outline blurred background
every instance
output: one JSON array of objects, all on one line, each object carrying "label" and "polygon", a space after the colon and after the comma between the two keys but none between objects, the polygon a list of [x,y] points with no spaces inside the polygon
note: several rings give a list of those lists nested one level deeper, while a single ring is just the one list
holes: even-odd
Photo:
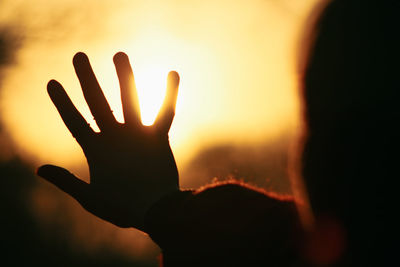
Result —
[{"label": "blurred background", "polygon": [[170,134],[170,139],[177,163],[183,188],[197,188],[216,179],[221,180],[233,178],[240,179],[279,193],[291,194],[288,173],[289,160],[296,144],[296,137],[300,129],[299,70],[300,52],[307,18],[318,0],[189,0],[140,1],[122,0],[55,1],[45,0],[28,1],[16,0],[0,0],[0,166],[1,256],[6,266],[23,264],[96,266],[158,266],[159,249],[146,235],[133,229],[119,229],[90,215],[69,197],[35,176],[35,168],[46,163],[64,166],[88,182],[88,170],[82,151],[64,125],[46,92],[46,83],[53,78],[62,83],[75,104],[93,128],[98,129],[85,102],[72,65],[72,56],[81,50],[89,56],[95,73],[118,120],[123,122],[118,83],[112,59],[115,52],[124,51],[130,56],[139,93],[143,123],[151,124],[163,99],[168,71],[175,70],[182,76],[176,114]]}]

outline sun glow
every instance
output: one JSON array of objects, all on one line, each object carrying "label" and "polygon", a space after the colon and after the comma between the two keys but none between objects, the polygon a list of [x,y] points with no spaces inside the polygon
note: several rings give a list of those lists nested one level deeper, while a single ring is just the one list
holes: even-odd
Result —
[{"label": "sun glow", "polygon": [[[250,1],[246,0],[230,1],[198,0],[188,1],[168,0],[164,1],[118,0],[90,1],[70,0],[52,1],[48,0],[26,1],[0,0],[0,38],[19,39],[21,43],[17,45],[0,42],[0,150],[2,147],[2,134],[6,135],[5,142],[15,145],[15,153],[37,166],[48,163],[64,167],[83,179],[89,180],[89,171],[82,150],[65,126],[46,91],[46,83],[53,78],[62,84],[74,104],[86,120],[95,131],[100,131],[86,102],[71,62],[75,52],[82,51],[88,55],[95,74],[118,122],[124,122],[118,80],[112,58],[120,50],[129,56],[135,78],[143,124],[151,125],[154,121],[165,96],[168,72],[174,70],[181,76],[175,117],[169,133],[169,139],[180,173],[202,149],[216,145],[262,143],[289,127],[296,126],[298,106],[295,66],[297,35],[302,32],[301,25],[310,7],[319,0],[266,0]],[[123,237],[115,245],[129,257],[143,258],[148,244],[138,241],[143,235],[133,237],[134,231],[121,231],[117,236],[111,234],[107,244]],[[72,225],[81,226],[73,240],[79,240],[79,244],[98,244],[101,252],[105,246],[100,237],[106,235],[102,227],[93,227],[92,220],[73,220]],[[81,216],[82,208],[73,213],[65,212],[67,216]],[[1,60],[3,54],[12,59],[11,64]],[[191,179],[184,175],[179,179],[185,183]],[[56,211],[51,217],[61,221]],[[7,28],[16,35],[5,35]],[[43,206],[39,198],[37,206]],[[199,172],[199,177],[206,173]]]},{"label": "sun glow", "polygon": [[154,64],[150,65],[147,65],[141,68],[135,69],[135,81],[139,100],[142,122],[145,125],[149,125],[153,124],[156,117],[158,113],[159,109],[162,104],[165,95],[166,85],[166,79],[168,72],[168,70],[160,64]]},{"label": "sun glow", "polygon": [[[178,164],[182,165],[200,148],[220,143],[255,142],[277,133],[296,119],[297,106],[296,77],[292,72],[295,60],[293,46],[303,15],[314,0],[294,2],[287,7],[296,13],[286,12],[273,1],[216,1],[93,1],[89,8],[81,9],[81,1],[62,1],[66,6],[55,4],[42,9],[33,4],[22,4],[18,12],[8,12],[8,17],[1,16],[5,11],[0,12],[0,19],[21,24],[21,29],[27,29],[24,44],[18,51],[18,64],[8,66],[2,71],[0,106],[4,125],[19,149],[41,163],[49,162],[69,168],[85,161],[81,149],[68,132],[48,96],[45,87],[49,79],[56,79],[62,84],[78,109],[95,131],[99,130],[87,105],[70,61],[77,51],[83,51],[88,55],[97,78],[117,120],[123,122],[122,109],[117,76],[112,61],[112,55],[121,50],[129,56],[135,78],[143,124],[151,125],[156,117],[165,95],[167,72],[174,70],[181,76],[177,105],[177,110],[170,133],[170,139]],[[16,16],[21,10],[25,16]]]}]

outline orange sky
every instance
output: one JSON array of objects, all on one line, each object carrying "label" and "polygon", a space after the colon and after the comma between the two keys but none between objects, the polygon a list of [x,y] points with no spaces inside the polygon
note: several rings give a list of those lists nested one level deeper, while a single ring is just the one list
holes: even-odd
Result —
[{"label": "orange sky", "polygon": [[297,75],[296,71],[297,47],[304,20],[312,7],[318,0],[222,1],[209,0],[131,1],[124,0],[104,1],[50,1],[40,0],[34,2],[7,0],[0,3],[0,25],[11,25],[20,31],[25,40],[17,55],[17,64],[6,69],[1,92],[0,105],[5,124],[22,153],[35,159],[35,164],[52,163],[72,169],[84,160],[81,150],[65,127],[47,95],[46,84],[52,77],[62,83],[78,108],[91,124],[95,124],[85,103],[71,63],[73,55],[78,51],[86,52],[90,57],[95,72],[118,119],[122,120],[117,79],[112,61],[113,54],[123,50],[130,56],[138,86],[142,109],[147,122],[154,117],[164,93],[166,76],[169,70],[176,70],[182,75],[176,115],[170,134],[171,143],[177,159],[178,167],[183,165],[202,147],[220,143],[250,143],[259,141],[296,127],[298,119]]}]

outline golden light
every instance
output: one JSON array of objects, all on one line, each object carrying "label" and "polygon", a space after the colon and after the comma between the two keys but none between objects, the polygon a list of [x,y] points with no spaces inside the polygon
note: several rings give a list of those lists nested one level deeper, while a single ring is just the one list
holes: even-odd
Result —
[{"label": "golden light", "polygon": [[135,68],[135,81],[139,100],[142,122],[145,125],[152,125],[158,113],[159,109],[162,104],[165,95],[166,85],[166,79],[168,72],[168,70],[160,64],[156,64],[150,65],[150,64],[141,68]]},{"label": "golden light", "polygon": [[[117,120],[123,121],[118,83],[111,57],[118,51],[125,51],[130,58],[137,86],[143,123],[149,125],[154,121],[165,94],[167,73],[175,69],[181,78],[176,114],[170,133],[170,140],[179,166],[184,164],[202,147],[220,143],[257,142],[276,134],[296,120],[298,106],[295,68],[297,35],[301,30],[301,23],[311,6],[318,0],[298,1],[185,1],[116,1],[90,1],[90,8],[81,9],[80,1],[62,1],[54,4],[50,1],[41,0],[44,4],[40,8],[27,2],[20,6],[9,0],[10,5],[9,12],[0,11],[0,19],[18,24],[27,31],[26,41],[17,56],[18,64],[3,71],[1,103],[4,125],[24,155],[29,155],[40,164],[49,162],[70,168],[85,161],[81,150],[65,127],[46,93],[46,83],[53,78],[61,82],[76,106],[91,126],[97,130],[93,117],[86,104],[70,60],[77,51],[86,52]],[[17,7],[19,12],[12,12]]]},{"label": "golden light", "polygon": [[[143,123],[148,126],[153,123],[165,95],[167,73],[173,69],[181,75],[176,113],[169,135],[172,149],[179,169],[183,168],[200,150],[214,145],[229,144],[259,144],[293,126],[297,122],[298,108],[297,78],[295,70],[297,58],[297,43],[302,24],[310,9],[318,0],[247,1],[209,0],[178,1],[104,0],[64,0],[54,1],[48,0],[26,1],[4,0],[0,3],[0,27],[9,25],[21,32],[23,42],[15,55],[15,65],[0,66],[0,107],[2,131],[7,132],[17,148],[16,154],[38,166],[47,163],[63,166],[83,178],[88,178],[86,160],[79,146],[66,128],[46,92],[46,84],[51,79],[56,79],[63,85],[73,102],[94,130],[98,129],[84,98],[72,65],[72,56],[79,51],[87,53],[97,78],[117,120],[123,122],[119,85],[112,58],[115,53],[122,51],[129,56],[135,77]],[[125,245],[128,256],[142,251]],[[129,242],[135,243],[136,238],[130,238]]]}]

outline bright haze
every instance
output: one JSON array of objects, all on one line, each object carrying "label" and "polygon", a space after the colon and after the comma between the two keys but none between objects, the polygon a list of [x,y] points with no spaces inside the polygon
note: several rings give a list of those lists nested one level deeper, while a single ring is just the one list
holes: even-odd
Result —
[{"label": "bright haze", "polygon": [[170,134],[170,138],[179,166],[183,165],[202,147],[223,143],[252,143],[267,139],[295,126],[297,122],[299,105],[298,100],[296,67],[298,38],[304,20],[315,0],[301,1],[141,1],[11,1],[1,2],[0,23],[14,28],[21,37],[22,45],[17,54],[16,64],[7,69],[1,92],[1,110],[6,127],[22,152],[34,159],[38,164],[47,162],[72,168],[83,161],[83,155],[78,145],[68,132],[47,95],[46,84],[50,79],[56,79],[62,83],[75,104],[90,124],[97,129],[84,99],[72,66],[72,57],[78,50],[88,54],[98,79],[117,119],[123,122],[118,84],[111,57],[118,51],[125,51],[131,59],[139,93],[144,123],[149,124],[154,118],[163,98],[168,70],[177,70],[182,77],[176,115]]},{"label": "bright haze", "polygon": [[[307,17],[317,0],[192,0],[188,1],[178,0],[143,1],[139,0],[88,1],[68,0],[40,0],[30,1],[2,0],[0,4],[0,36],[13,41],[11,64],[0,65],[0,133],[7,133],[7,141],[0,140],[0,163],[6,151],[1,151],[5,141],[13,144],[14,153],[36,167],[46,163],[64,166],[84,179],[88,179],[87,167],[82,151],[63,123],[47,94],[46,86],[49,79],[56,79],[63,85],[74,103],[93,128],[98,129],[86,104],[72,65],[72,57],[80,50],[89,56],[95,73],[117,119],[123,121],[118,83],[112,59],[113,55],[119,51],[127,53],[131,60],[139,94],[143,123],[152,124],[164,95],[167,75],[170,70],[176,70],[181,78],[176,114],[170,133],[171,143],[181,175],[181,185],[198,187],[216,177],[234,176],[285,193],[289,193],[286,173],[288,146],[299,127],[300,108],[298,64],[301,38]],[[118,252],[124,250],[127,255],[139,258],[152,248],[149,258],[153,259],[155,245],[146,237],[133,231],[117,229],[95,218],[66,196],[37,178],[37,186],[27,198],[37,216],[41,218],[45,229],[50,224],[74,229],[70,239],[84,247],[108,245],[113,242]],[[0,37],[0,54],[8,50]]]}]

